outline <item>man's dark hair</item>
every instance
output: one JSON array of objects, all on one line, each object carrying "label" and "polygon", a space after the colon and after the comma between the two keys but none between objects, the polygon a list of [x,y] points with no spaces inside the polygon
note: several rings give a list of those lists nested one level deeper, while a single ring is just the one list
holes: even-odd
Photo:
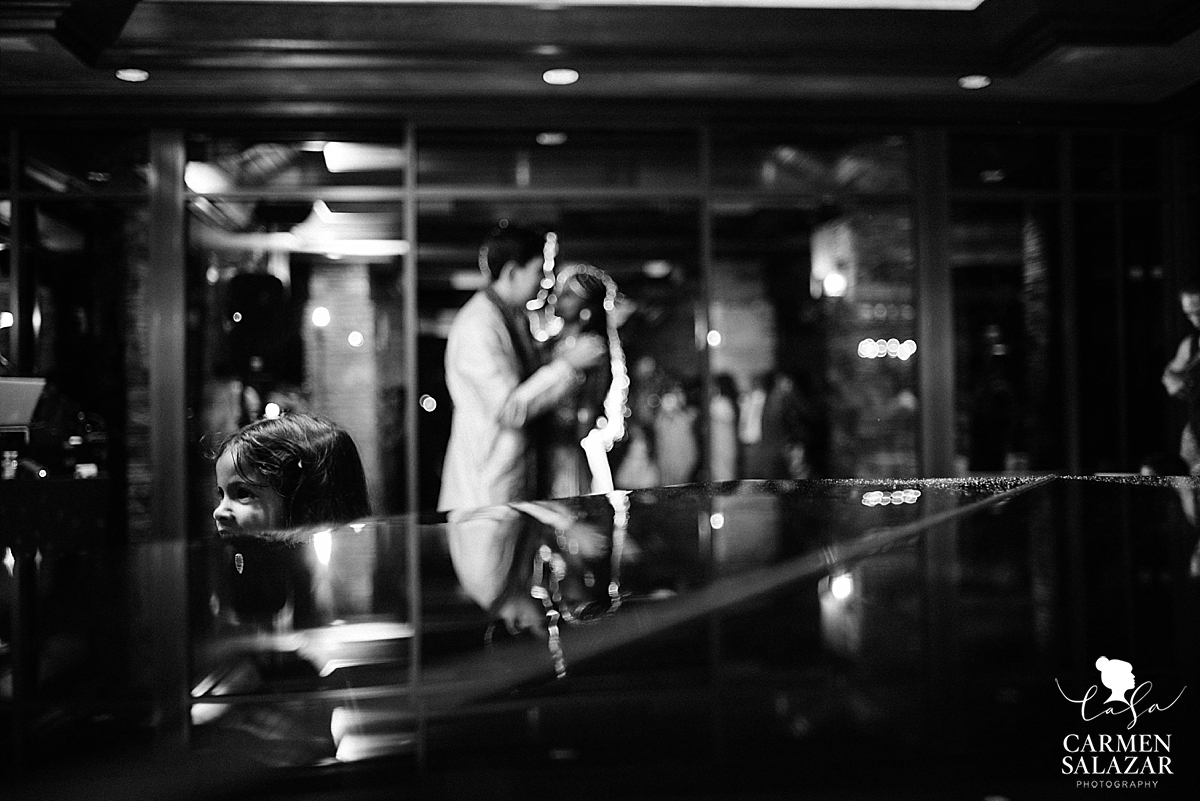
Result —
[{"label": "man's dark hair", "polygon": [[496,279],[504,265],[512,260],[524,266],[529,260],[543,255],[545,244],[545,233],[535,228],[520,225],[504,220],[494,227],[480,249],[479,266],[489,281]]}]

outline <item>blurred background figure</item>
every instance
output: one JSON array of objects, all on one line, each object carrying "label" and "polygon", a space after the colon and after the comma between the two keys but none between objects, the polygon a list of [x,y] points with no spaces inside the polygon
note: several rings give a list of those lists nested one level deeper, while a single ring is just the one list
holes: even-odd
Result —
[{"label": "blurred background figure", "polygon": [[1200,447],[1197,443],[1196,433],[1200,428],[1200,283],[1189,281],[1182,286],[1179,295],[1181,308],[1192,329],[1180,343],[1175,355],[1165,368],[1161,380],[1170,396],[1184,401],[1187,406],[1187,421],[1180,438],[1180,454],[1194,475],[1200,468]]},{"label": "blurred background figure", "polygon": [[622,489],[633,489],[662,486],[663,482],[658,463],[658,443],[656,437],[656,418],[663,396],[670,384],[670,380],[653,357],[647,355],[640,358],[633,364],[628,403],[630,415],[628,419],[628,434],[621,448],[615,478],[616,487]]},{"label": "blurred background figure", "polygon": [[815,477],[812,453],[813,430],[812,415],[790,375],[780,370],[762,375],[744,401],[743,419],[741,430],[746,449],[744,478],[801,479]]},{"label": "blurred background figure", "polygon": [[738,403],[739,393],[735,378],[730,373],[719,373],[713,377],[714,390],[710,400],[711,453],[711,481],[737,480],[740,476]]},{"label": "blurred background figure", "polygon": [[1167,452],[1157,452],[1148,455],[1142,462],[1139,468],[1139,474],[1147,476],[1180,476],[1189,475],[1190,467],[1180,454]]},{"label": "blurred background figure", "polygon": [[691,401],[681,383],[675,382],[660,398],[654,421],[654,428],[657,451],[657,461],[662,486],[669,486],[693,481],[699,462],[699,450],[696,434],[697,408]]}]

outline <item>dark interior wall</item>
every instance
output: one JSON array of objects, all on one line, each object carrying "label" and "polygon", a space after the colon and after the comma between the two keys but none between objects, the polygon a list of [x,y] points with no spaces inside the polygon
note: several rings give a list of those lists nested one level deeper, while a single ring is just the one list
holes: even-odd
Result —
[{"label": "dark interior wall", "polygon": [[[1080,431],[1078,460],[1082,470],[1121,469],[1149,451],[1169,446],[1179,410],[1163,401],[1154,382],[1172,342],[1182,335],[1183,322],[1173,308],[1172,288],[1196,259],[1195,116],[1138,129],[1126,128],[1122,114],[1093,111],[1083,119],[1071,121],[1069,112],[1040,121],[1019,110],[989,108],[984,115],[996,119],[984,137],[976,125],[933,117],[948,134],[952,205],[995,196],[1016,204],[1036,202],[1053,235],[1046,257],[1051,296],[1049,328],[1059,329],[1049,347],[1063,369],[1043,371],[1064,380],[1074,370],[1078,375],[1078,402],[1052,387],[1040,393],[1036,414],[1043,420],[1074,420]],[[725,149],[756,137],[770,139],[773,130],[796,127],[796,120],[743,107],[728,106],[687,111],[698,124],[709,122],[734,132],[718,143]],[[811,338],[795,334],[817,318],[801,304],[776,311],[784,335],[778,358],[810,366],[821,359],[804,349]],[[106,171],[127,159],[120,148],[94,146],[55,162],[57,168],[85,175]],[[869,128],[878,124],[878,117],[831,107],[822,111],[831,121],[812,127]],[[663,328],[662,335],[676,346],[653,345],[659,352],[684,353],[694,337],[687,324]],[[1039,468],[1061,470],[1072,462],[1064,440],[1032,459]],[[47,157],[69,137],[61,120],[47,125],[55,135],[37,138]],[[383,125],[378,119],[350,119],[333,126],[344,131],[378,132]],[[273,128],[309,129],[314,121],[299,117],[272,121]],[[604,124],[634,125],[629,111],[618,106]],[[1017,261],[1011,267],[1002,295],[1025,280]],[[771,272],[770,281],[801,280],[788,270]],[[902,125],[922,126],[921,120],[895,112]],[[772,289],[776,302],[787,294],[803,299],[803,290],[778,292]],[[980,176],[1005,174],[1000,182],[980,183]],[[649,129],[664,124],[659,114],[644,122]],[[637,181],[637,169],[620,174],[620,180]],[[1064,138],[1070,153],[1069,165],[1061,159]],[[1173,147],[1165,145],[1164,133],[1179,139]],[[262,120],[245,123],[247,130],[266,125]],[[131,193],[140,191],[136,182],[120,188]],[[640,336],[635,344],[647,348],[654,343]],[[996,233],[985,225],[980,234],[985,239]],[[669,312],[684,314],[676,299]],[[680,364],[680,373],[691,374],[690,364]],[[1169,187],[1161,177],[1179,175]],[[1037,382],[1022,378],[1026,392]],[[988,293],[986,281],[973,291]],[[979,277],[999,266],[980,268]]]}]

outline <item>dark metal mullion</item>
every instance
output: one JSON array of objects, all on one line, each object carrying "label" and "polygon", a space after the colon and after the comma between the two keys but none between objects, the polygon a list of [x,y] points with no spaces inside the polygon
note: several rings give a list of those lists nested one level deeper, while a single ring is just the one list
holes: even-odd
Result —
[{"label": "dark metal mullion", "polygon": [[699,219],[700,295],[698,308],[699,318],[696,326],[700,351],[700,393],[701,413],[698,417],[701,426],[700,441],[702,452],[700,480],[707,480],[711,477],[713,452],[712,442],[711,399],[711,351],[707,338],[711,328],[713,243],[711,202],[707,190],[710,184],[711,136],[708,126],[702,126],[699,131],[699,166],[701,182],[705,192],[700,196]]},{"label": "dark metal mullion", "polygon": [[[26,767],[27,736],[37,684],[39,646],[36,641],[36,618],[38,607],[36,544],[18,541],[13,548],[11,623],[12,668],[11,673],[12,702],[11,709],[11,755],[14,772],[22,772]],[[19,193],[20,157],[19,130],[12,129],[9,143],[11,204],[10,209],[10,302],[14,320],[11,335],[12,366],[17,375],[30,375],[32,367],[33,342],[32,319],[32,275],[24,257],[23,206]]]},{"label": "dark metal mullion", "polygon": [[152,129],[150,139],[149,224],[149,261],[144,281],[149,391],[149,451],[151,472],[150,501],[151,529],[148,542],[131,543],[131,559],[142,577],[140,585],[147,611],[155,709],[160,722],[155,732],[157,744],[166,750],[184,746],[188,739],[189,720],[187,602],[187,550],[188,512],[186,386],[186,275],[184,168],[184,137],[180,129]]},{"label": "dark metal mullion", "polygon": [[[1188,187],[1183,179],[1185,162],[1187,157],[1185,141],[1181,133],[1173,131],[1163,135],[1164,154],[1160,179],[1164,188],[1162,276],[1161,293],[1165,313],[1161,315],[1159,335],[1173,353],[1181,335],[1176,310],[1179,289],[1196,257],[1187,234],[1192,228],[1188,215]],[[1173,413],[1167,416],[1166,428],[1173,439],[1168,441],[1177,448],[1185,417],[1175,409],[1182,409],[1182,404],[1170,403]]]},{"label": "dark metal mullion", "polygon": [[[954,476],[955,363],[953,291],[949,259],[948,134],[946,128],[921,128],[913,130],[914,244],[918,303],[918,373],[921,398],[921,449],[922,475],[929,477]],[[961,691],[961,623],[955,567],[958,563],[958,524],[952,520],[933,527],[920,541],[917,552],[923,574],[922,605],[925,662],[922,734],[935,753],[948,754],[962,733],[963,722],[956,697]],[[942,511],[935,500],[934,511]]]},{"label": "dark metal mullion", "polygon": [[520,202],[552,202],[568,200],[599,200],[618,201],[663,200],[697,201],[705,195],[701,188],[666,190],[655,188],[641,189],[600,187],[567,189],[559,188],[521,188],[474,186],[454,187],[426,187],[415,189],[417,198],[421,200],[504,200]]},{"label": "dark metal mullion", "polygon": [[1064,131],[1059,137],[1059,183],[1063,192],[1059,203],[1061,255],[1062,259],[1060,289],[1062,309],[1059,315],[1064,392],[1063,421],[1065,436],[1066,471],[1076,476],[1082,471],[1081,402],[1080,371],[1078,365],[1079,349],[1078,324],[1078,298],[1079,290],[1075,240],[1076,217],[1071,166],[1072,151],[1070,134]]},{"label": "dark metal mullion", "polygon": [[11,185],[10,236],[10,273],[12,285],[11,299],[14,322],[12,330],[12,344],[13,364],[18,375],[32,375],[35,368],[35,336],[33,324],[33,313],[36,300],[36,277],[27,255],[27,236],[33,216],[27,209],[27,202],[21,192],[22,129],[13,129],[9,147]]},{"label": "dark metal mullion", "polygon": [[341,202],[402,202],[407,198],[410,191],[407,186],[319,186],[315,187],[272,187],[205,193],[186,192],[186,200],[206,199],[212,201],[244,202],[269,201],[312,201],[323,200]]},{"label": "dark metal mullion", "polygon": [[426,765],[427,751],[426,747],[427,723],[425,707],[421,694],[423,647],[423,596],[421,580],[421,545],[418,515],[420,502],[418,396],[418,292],[416,169],[416,127],[410,122],[406,127],[405,142],[406,156],[404,215],[404,234],[409,246],[403,258],[402,290],[404,329],[404,410],[407,516],[403,524],[406,547],[409,621],[413,629],[409,659],[409,678],[416,729],[415,736],[417,769],[423,773]]},{"label": "dark metal mullion", "polygon": [[948,152],[945,129],[920,128],[914,132],[913,184],[915,201],[914,240],[918,309],[918,376],[921,401],[920,461],[922,475],[926,477],[948,477],[954,475],[955,361],[953,304],[949,257]]},{"label": "dark metal mullion", "polygon": [[23,199],[31,201],[58,201],[67,200],[78,201],[82,200],[93,201],[102,201],[117,204],[143,203],[146,199],[146,192],[125,191],[106,193],[85,192],[74,190],[59,192],[40,190],[23,190],[14,189],[13,194],[19,194]]},{"label": "dark metal mullion", "polygon": [[[1059,184],[1063,193],[1059,204],[1061,245],[1062,249],[1060,330],[1064,378],[1064,397],[1063,422],[1066,435],[1065,447],[1068,474],[1077,475],[1082,471],[1081,401],[1080,372],[1077,361],[1080,352],[1078,330],[1079,287],[1075,241],[1076,231],[1075,198],[1073,194],[1072,159],[1072,140],[1069,132],[1061,131],[1059,137]],[[1080,669],[1087,660],[1085,631],[1088,615],[1087,592],[1081,570],[1069,570],[1066,575],[1065,604],[1067,617],[1078,625],[1066,626],[1070,664],[1073,669]],[[1086,556],[1082,501],[1078,486],[1068,487],[1063,516],[1058,522],[1064,529],[1065,550],[1068,564],[1082,565]]]},{"label": "dark metal mullion", "polygon": [[[696,326],[697,346],[700,350],[700,413],[697,418],[700,423],[701,468],[700,481],[711,478],[713,457],[711,407],[711,351],[707,338],[711,325],[713,245],[711,195],[711,128],[704,124],[698,128],[698,166],[702,190],[698,208],[699,236],[700,299],[696,307]],[[725,718],[721,705],[723,694],[723,674],[721,656],[723,648],[723,616],[718,612],[708,617],[709,698],[710,745],[714,760],[721,765],[726,757]],[[709,571],[715,571],[715,537],[722,535],[711,527],[711,506],[700,510],[697,524],[701,553]]]},{"label": "dark metal mullion", "polygon": [[1129,443],[1128,355],[1126,347],[1128,335],[1125,243],[1125,199],[1120,195],[1121,185],[1121,156],[1118,136],[1114,135],[1112,141],[1112,156],[1115,167],[1114,174],[1118,194],[1114,201],[1114,238],[1113,257],[1116,316],[1115,323],[1117,370],[1117,465],[1130,466]]},{"label": "dark metal mullion", "polygon": [[[1131,464],[1129,441],[1129,365],[1128,342],[1129,338],[1126,242],[1126,218],[1127,198],[1121,194],[1123,169],[1120,133],[1115,133],[1112,138],[1112,155],[1117,196],[1114,200],[1115,214],[1113,258],[1114,262],[1114,288],[1116,305],[1117,379],[1118,384],[1117,401],[1117,454],[1119,469],[1127,469]],[[1137,644],[1136,625],[1132,611],[1134,602],[1134,574],[1131,536],[1136,533],[1132,530],[1133,520],[1128,497],[1123,494],[1120,505],[1121,527],[1120,553],[1125,633],[1130,649]],[[1137,658],[1138,654],[1135,650],[1132,655]]]}]

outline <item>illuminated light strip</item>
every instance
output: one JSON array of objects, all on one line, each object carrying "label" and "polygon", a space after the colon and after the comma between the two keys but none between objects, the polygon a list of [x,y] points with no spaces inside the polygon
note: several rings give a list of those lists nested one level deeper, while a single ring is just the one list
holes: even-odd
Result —
[{"label": "illuminated light strip", "polygon": [[897,358],[904,362],[916,353],[917,347],[915,341],[908,339],[901,343],[896,337],[887,340],[866,338],[860,342],[857,351],[858,355],[862,358]]},{"label": "illuminated light strip", "polygon": [[864,507],[909,504],[916,503],[921,495],[921,491],[914,489],[906,489],[889,492],[879,491],[871,491],[864,494],[862,500]]}]

